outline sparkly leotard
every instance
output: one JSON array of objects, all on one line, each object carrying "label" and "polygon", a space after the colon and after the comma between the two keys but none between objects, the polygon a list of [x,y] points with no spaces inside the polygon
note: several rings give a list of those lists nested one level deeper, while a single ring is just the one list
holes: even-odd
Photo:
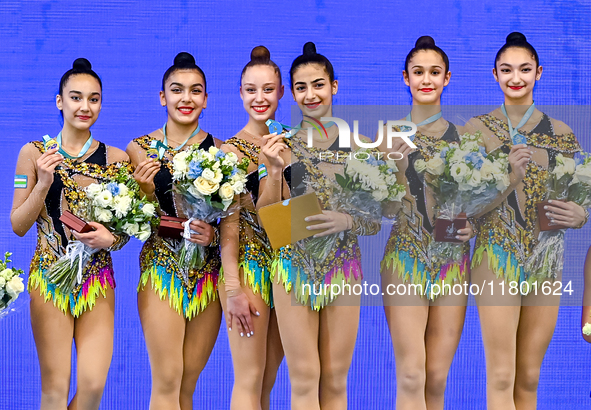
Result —
[{"label": "sparkly leotard", "polygon": [[461,262],[434,266],[428,255],[429,244],[433,239],[433,226],[435,215],[435,203],[430,188],[424,183],[422,175],[418,174],[414,167],[415,162],[419,159],[430,160],[436,152],[441,151],[441,143],[459,142],[459,137],[457,129],[451,122],[448,127],[441,138],[425,135],[417,131],[414,142],[418,149],[410,154],[408,160],[408,167],[405,172],[407,192],[402,201],[399,223],[393,226],[385,250],[383,259],[381,263],[382,271],[391,269],[406,283],[417,285],[417,289],[421,290],[423,295],[433,298],[432,285],[437,284],[440,290],[444,289],[442,285],[447,284],[462,283],[469,268],[470,243],[463,244],[463,258]]},{"label": "sparkly leotard", "polygon": [[[205,264],[200,270],[194,269],[189,271],[188,282],[184,280],[178,265],[178,256],[175,250],[179,245],[179,240],[160,237],[155,230],[143,246],[140,255],[140,268],[142,273],[138,287],[138,291],[143,290],[150,279],[152,287],[163,301],[168,298],[170,306],[185,318],[190,319],[202,312],[209,304],[217,299],[217,283],[221,263],[219,251],[219,236],[216,224],[212,224],[216,232],[211,245],[205,248]],[[168,148],[161,161],[161,168],[154,177],[155,193],[158,200],[161,214],[175,217],[180,215],[177,206],[179,199],[172,191],[173,181],[172,177],[173,169],[172,158],[176,152]],[[148,135],[133,140],[142,150],[149,150],[152,139]],[[198,147],[206,150],[215,145],[215,141],[212,135],[208,134]]]},{"label": "sparkly leotard", "polygon": [[[243,130],[235,136],[225,141],[224,144],[235,147],[239,153],[239,158],[245,157],[250,159],[249,170],[253,170],[247,175],[246,193],[241,194],[241,205],[238,224],[239,228],[239,243],[238,268],[242,270],[242,282],[250,288],[254,293],[259,293],[267,305],[272,306],[272,291],[270,279],[271,249],[266,233],[259,224],[256,211],[256,203],[259,193],[259,183],[257,170],[260,147],[247,139],[254,139],[252,135]],[[246,139],[242,138],[243,133],[247,134]]]},{"label": "sparkly leotard", "polygon": [[[62,166],[58,166],[54,173],[54,180],[45,199],[45,205],[37,220],[37,246],[30,267],[28,286],[29,292],[39,289],[46,301],[53,300],[54,305],[65,313],[69,310],[74,317],[80,316],[84,311],[92,309],[101,293],[105,297],[107,288],[115,288],[114,275],[111,256],[107,250],[101,250],[93,254],[83,270],[83,280],[68,294],[64,293],[47,279],[46,275],[48,270],[55,261],[64,254],[69,241],[74,239],[69,229],[58,220],[64,210],[68,210],[81,217],[85,214],[84,201],[86,194],[83,188],[93,183],[106,183],[112,181],[122,169],[127,169],[131,176],[131,166],[128,161],[109,163],[108,147],[103,143],[99,143],[98,149],[82,162],[65,158]],[[110,249],[115,250],[120,249],[129,239],[127,235],[115,236],[116,240]],[[44,142],[36,141],[31,143],[41,153],[45,153]]]},{"label": "sparkly leotard", "polygon": [[[340,233],[333,248],[323,261],[316,260],[301,246],[306,240],[297,244],[282,248],[275,252],[272,266],[273,280],[282,285],[288,293],[294,290],[296,300],[303,305],[308,305],[315,310],[319,310],[334,301],[338,295],[332,293],[331,284],[349,284],[362,279],[361,254],[357,235],[373,235],[380,231],[380,221],[352,215],[353,224],[352,229]],[[345,162],[351,153],[350,149],[340,150],[337,141],[325,151],[306,146],[297,138],[292,138],[290,141],[293,163],[284,170],[284,176],[291,192],[291,196],[298,196],[311,191],[315,192],[323,208],[327,210],[331,209],[330,199],[333,195],[333,189],[335,185],[334,174],[343,174]],[[319,154],[332,152],[332,156]]]},{"label": "sparkly leotard", "polygon": [[[508,282],[528,280],[528,276],[524,269],[525,260],[529,257],[537,241],[539,231],[536,204],[544,200],[547,193],[545,184],[548,174],[548,169],[553,166],[558,153],[571,157],[580,150],[578,141],[568,126],[551,118],[543,113],[541,119],[529,132],[522,128],[518,131],[527,138],[527,145],[534,151],[532,159],[527,165],[525,178],[500,205],[477,220],[477,238],[472,263],[473,268],[483,262],[484,253],[486,250],[489,266],[496,275]],[[484,133],[491,134],[491,145],[487,147],[487,151],[501,150],[508,154],[513,144],[509,136],[509,131],[504,115],[498,109],[489,114],[476,117],[471,122]],[[546,277],[551,278],[557,272],[547,272]]]}]

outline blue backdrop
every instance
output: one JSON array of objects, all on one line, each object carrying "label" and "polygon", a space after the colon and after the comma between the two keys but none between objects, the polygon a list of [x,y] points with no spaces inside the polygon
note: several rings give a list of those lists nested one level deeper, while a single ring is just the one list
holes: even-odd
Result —
[{"label": "blue backdrop", "polygon": [[[1,1],[0,6],[0,125],[3,137],[0,170],[0,251],[12,250],[16,266],[27,268],[35,246],[34,228],[22,239],[12,233],[9,221],[12,197],[12,181],[17,154],[22,145],[47,133],[54,135],[60,130],[59,115],[54,103],[60,77],[77,57],[87,57],[103,80],[103,108],[92,134],[108,144],[124,148],[131,139],[161,127],[167,116],[157,100],[162,76],[178,51],[191,51],[207,76],[209,99],[201,127],[223,140],[235,134],[247,121],[238,92],[240,73],[254,45],[267,45],[275,62],[282,68],[284,83],[289,83],[288,68],[308,40],[333,62],[340,85],[334,104],[355,105],[408,105],[411,98],[401,78],[405,56],[420,35],[430,34],[449,55],[452,78],[442,102],[448,105],[499,105],[503,96],[491,74],[494,56],[510,31],[522,31],[537,49],[545,71],[534,95],[537,104],[578,106],[576,112],[588,113],[591,88],[588,65],[591,60],[591,5],[582,1],[543,1],[501,0],[479,4],[470,0],[416,2],[383,0],[369,2],[304,0],[291,4],[273,1],[113,1],[91,2],[69,1]],[[150,389],[149,364],[136,306],[139,242],[133,241],[114,255],[117,284],[114,355],[101,409],[147,409]],[[591,409],[589,370],[590,347],[580,337],[580,307],[564,306],[560,311],[557,328],[542,368],[539,393],[539,409]],[[394,358],[382,307],[363,307],[355,356],[349,378],[350,409],[392,409],[395,397]],[[40,395],[39,371],[27,306],[0,321],[0,409],[28,409],[38,407]],[[446,404],[449,409],[485,409],[485,366],[476,307],[468,308],[464,333],[449,376]],[[228,409],[233,376],[226,332],[222,329],[213,353],[194,394],[196,408]],[[565,275],[581,293],[583,263],[591,232],[589,227],[568,233]],[[375,282],[378,263],[389,229],[363,242],[366,276]],[[287,410],[289,401],[287,370],[283,364],[273,395],[274,408]],[[571,125],[586,151],[591,150],[588,122],[559,117]],[[292,98],[287,92],[277,119],[289,119]],[[471,115],[485,113],[479,107]]]}]

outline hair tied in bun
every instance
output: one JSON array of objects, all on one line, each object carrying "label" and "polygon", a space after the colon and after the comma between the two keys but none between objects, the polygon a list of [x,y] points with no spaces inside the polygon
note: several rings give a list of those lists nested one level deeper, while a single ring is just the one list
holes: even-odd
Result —
[{"label": "hair tied in bun", "polygon": [[87,71],[92,69],[91,63],[85,58],[77,58],[73,63],[72,67],[74,70]]},{"label": "hair tied in bun", "polygon": [[264,46],[260,45],[260,46],[255,47],[252,49],[250,57],[252,62],[256,62],[265,64],[269,62],[271,58],[269,50]]},{"label": "hair tied in bun", "polygon": [[179,68],[193,68],[197,67],[195,59],[190,53],[186,52],[179,52],[174,59],[173,66]]},{"label": "hair tied in bun", "polygon": [[314,43],[312,42],[307,42],[303,47],[303,55],[305,56],[309,56],[316,55],[317,53],[316,47]]},{"label": "hair tied in bun", "polygon": [[422,36],[417,39],[417,40],[415,44],[415,48],[430,47],[435,47],[435,40],[430,36]]},{"label": "hair tied in bun", "polygon": [[506,44],[514,44],[527,43],[527,40],[525,35],[519,32],[511,32],[506,38]]}]

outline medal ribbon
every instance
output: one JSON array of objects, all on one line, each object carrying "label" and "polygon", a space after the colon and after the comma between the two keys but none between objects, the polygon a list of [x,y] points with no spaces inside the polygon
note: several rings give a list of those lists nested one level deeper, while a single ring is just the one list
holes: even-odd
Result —
[{"label": "medal ribbon", "polygon": [[532,103],[531,105],[525,113],[521,120],[515,128],[512,127],[512,124],[505,107],[504,102],[501,107],[502,112],[506,116],[511,139],[515,144],[515,136],[519,134],[518,129],[524,126],[531,117],[535,109],[535,103]]}]

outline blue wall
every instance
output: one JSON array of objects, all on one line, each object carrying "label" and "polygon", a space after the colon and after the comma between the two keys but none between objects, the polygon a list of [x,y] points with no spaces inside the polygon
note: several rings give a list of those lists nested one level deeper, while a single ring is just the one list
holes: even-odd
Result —
[{"label": "blue wall", "polygon": [[[100,1],[1,1],[0,6],[0,125],[3,159],[0,166],[0,215],[0,251],[12,250],[17,266],[27,268],[35,246],[34,229],[22,239],[13,234],[8,220],[12,198],[12,178],[20,146],[47,133],[55,135],[61,127],[54,101],[59,79],[76,57],[87,57],[103,80],[103,110],[92,132],[99,140],[123,148],[133,138],[159,128],[167,119],[157,97],[162,76],[178,51],[191,51],[207,75],[209,99],[201,126],[223,140],[233,135],[248,121],[238,94],[239,76],[253,46],[263,44],[270,49],[273,60],[282,68],[284,83],[289,83],[288,68],[306,41],[312,41],[334,64],[340,87],[334,104],[354,105],[409,105],[410,96],[400,77],[405,57],[419,35],[431,34],[450,57],[451,83],[443,97],[444,105],[498,105],[503,97],[491,74],[493,58],[509,31],[523,31],[538,51],[545,71],[535,93],[536,104],[574,106],[583,118],[565,114],[562,118],[573,128],[586,151],[591,150],[588,121],[591,86],[588,66],[591,59],[591,5],[582,1],[495,1],[482,5],[470,0],[415,2],[378,0],[365,3],[352,0],[280,2],[266,0],[228,2],[173,0],[164,2]],[[101,409],[143,409],[148,407],[150,384],[149,364],[136,306],[139,243],[134,241],[114,255],[117,284],[115,351]],[[560,311],[557,328],[541,372],[539,409],[579,409],[591,407],[588,361],[591,349],[579,336],[580,307],[564,306]],[[351,409],[393,409],[395,386],[393,354],[381,307],[364,307],[349,387]],[[40,377],[27,306],[0,321],[0,409],[29,409],[39,405]],[[463,337],[449,376],[446,404],[453,409],[485,409],[485,379],[484,356],[475,306],[469,307]],[[195,408],[228,409],[233,376],[226,333],[222,328],[216,347],[195,391]],[[565,275],[581,293],[583,262],[591,232],[589,227],[568,233]],[[377,280],[377,267],[389,229],[363,243],[367,279]],[[289,401],[287,370],[283,365],[273,396],[275,408],[287,410]],[[277,118],[289,120],[292,98],[287,92]],[[473,107],[471,115],[481,114],[490,108]]]}]

